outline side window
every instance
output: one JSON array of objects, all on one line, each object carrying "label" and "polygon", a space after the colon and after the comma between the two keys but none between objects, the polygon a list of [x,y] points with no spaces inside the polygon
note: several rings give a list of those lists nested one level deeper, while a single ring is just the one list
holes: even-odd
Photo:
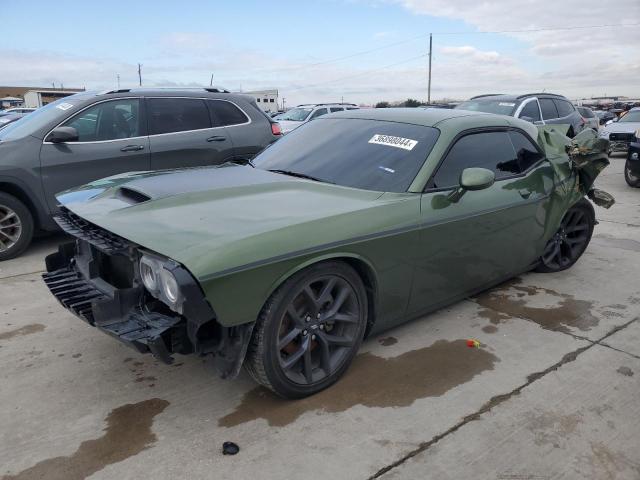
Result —
[{"label": "side window", "polygon": [[330,111],[331,113],[336,112],[342,111],[345,110],[341,107],[330,107]]},{"label": "side window", "polygon": [[519,173],[518,161],[511,141],[507,132],[484,132],[464,136],[457,141],[450,150],[433,178],[433,187],[438,189],[459,186],[459,178],[463,169],[471,167],[480,167],[494,171],[497,180]]},{"label": "side window", "polygon": [[203,100],[199,99],[171,98],[151,98],[147,99],[150,135],[196,130],[210,128],[211,123],[208,111]]},{"label": "side window", "polygon": [[568,102],[564,100],[558,99],[553,99],[554,102],[558,111],[559,117],[565,117],[570,115],[574,112],[574,108],[573,105]]},{"label": "side window", "polygon": [[62,125],[75,128],[79,134],[78,142],[85,142],[100,141],[122,139],[140,136],[139,99],[123,99],[99,103],[86,109],[70,119]]},{"label": "side window", "polygon": [[208,103],[212,111],[214,122],[214,126],[227,126],[248,123],[249,119],[241,110],[232,103],[220,100],[210,100]]},{"label": "side window", "polygon": [[543,98],[539,100],[542,113],[543,119],[548,120],[558,118],[558,113],[555,105],[552,99]]},{"label": "side window", "polygon": [[516,157],[517,159],[519,172],[523,172],[543,158],[543,156],[536,148],[528,138],[518,131],[509,131],[509,135],[516,153]]},{"label": "side window", "polygon": [[532,122],[541,121],[540,114],[538,104],[536,100],[532,100],[525,104],[520,114],[520,118],[525,117],[529,117]]},{"label": "side window", "polygon": [[327,108],[320,108],[313,113],[309,119],[310,120],[311,120],[320,116],[327,114],[328,112]]}]

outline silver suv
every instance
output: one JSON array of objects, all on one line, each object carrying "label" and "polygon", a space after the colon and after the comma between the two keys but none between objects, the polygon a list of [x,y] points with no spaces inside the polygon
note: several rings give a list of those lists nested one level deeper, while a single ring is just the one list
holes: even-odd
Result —
[{"label": "silver suv", "polygon": [[282,133],[286,134],[305,123],[325,114],[346,110],[354,110],[359,108],[357,105],[348,103],[322,103],[318,104],[301,104],[273,118],[281,125]]},{"label": "silver suv", "polygon": [[521,95],[490,94],[477,96],[456,106],[456,109],[484,112],[511,116],[532,122],[537,125],[552,124],[562,124],[569,125],[567,136],[572,137],[585,128],[585,123],[573,104],[565,96],[547,93],[532,93]]}]

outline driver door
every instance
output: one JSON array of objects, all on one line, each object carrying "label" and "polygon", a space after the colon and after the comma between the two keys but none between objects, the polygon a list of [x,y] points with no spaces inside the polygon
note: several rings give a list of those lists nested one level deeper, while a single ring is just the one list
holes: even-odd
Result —
[{"label": "driver door", "polygon": [[[470,133],[455,140],[421,198],[421,213],[423,224],[420,234],[421,251],[417,263],[409,309],[411,315],[438,307],[464,295],[469,295],[502,280],[522,272],[538,257],[544,244],[544,233],[553,182],[553,171],[541,152],[523,132],[505,129]],[[467,191],[455,202],[449,195],[459,187],[458,182],[462,170],[470,167],[481,167],[494,171],[497,180],[491,187],[477,191]]]},{"label": "driver door", "polygon": [[149,141],[146,131],[142,101],[138,98],[119,98],[95,104],[79,112],[59,126],[74,127],[78,133],[78,141],[59,143],[50,143],[46,137],[40,150],[41,176],[47,203],[51,212],[57,211],[57,201],[55,195],[65,190],[85,184],[98,179],[125,172],[150,170]]}]

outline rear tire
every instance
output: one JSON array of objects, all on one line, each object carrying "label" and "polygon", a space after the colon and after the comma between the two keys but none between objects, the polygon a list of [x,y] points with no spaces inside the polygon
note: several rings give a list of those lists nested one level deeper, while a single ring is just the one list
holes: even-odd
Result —
[{"label": "rear tire", "polygon": [[246,370],[257,382],[285,398],[302,398],[318,392],[330,386],[344,374],[358,351],[363,338],[367,321],[367,295],[361,278],[351,267],[342,262],[330,261],[314,265],[295,274],[274,292],[263,308],[255,327],[244,364]]},{"label": "rear tire", "polygon": [[26,206],[14,196],[0,192],[0,261],[11,259],[16,257],[23,253],[30,244],[34,233],[34,223],[32,214]]},{"label": "rear tire", "polygon": [[637,188],[640,188],[640,176],[633,174],[630,168],[629,160],[627,160],[625,164],[625,168],[624,173],[625,180],[629,186]]},{"label": "rear tire", "polygon": [[587,200],[583,198],[569,209],[565,214],[558,229],[548,242],[535,270],[544,273],[551,273],[565,270],[574,265],[586,249],[591,239],[595,223],[595,219],[593,209]]}]

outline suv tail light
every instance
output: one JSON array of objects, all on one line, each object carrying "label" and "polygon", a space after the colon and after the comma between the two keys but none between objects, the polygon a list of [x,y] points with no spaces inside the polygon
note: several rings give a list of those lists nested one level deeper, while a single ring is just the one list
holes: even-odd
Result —
[{"label": "suv tail light", "polygon": [[282,134],[282,130],[280,124],[276,122],[272,123],[271,124],[271,130],[273,135],[276,136],[281,136]]}]

